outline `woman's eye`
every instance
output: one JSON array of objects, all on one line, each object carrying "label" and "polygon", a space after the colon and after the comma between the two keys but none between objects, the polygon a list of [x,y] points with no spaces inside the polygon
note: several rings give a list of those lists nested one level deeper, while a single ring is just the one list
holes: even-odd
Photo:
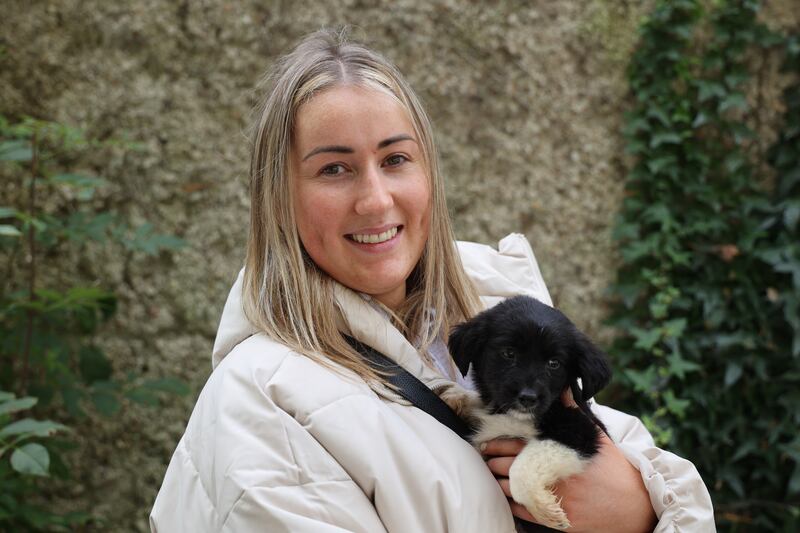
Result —
[{"label": "woman's eye", "polygon": [[408,160],[404,155],[400,154],[394,154],[389,156],[385,161],[388,166],[398,166],[402,164]]},{"label": "woman's eye", "polygon": [[547,364],[548,368],[552,370],[556,370],[556,369],[560,368],[561,364],[558,360],[549,360]]},{"label": "woman's eye", "polygon": [[511,348],[504,348],[501,352],[502,357],[511,360],[515,359],[515,353],[513,349]]},{"label": "woman's eye", "polygon": [[341,174],[345,171],[343,165],[339,164],[334,164],[324,167],[320,172],[320,174],[325,175],[331,176],[335,176]]}]

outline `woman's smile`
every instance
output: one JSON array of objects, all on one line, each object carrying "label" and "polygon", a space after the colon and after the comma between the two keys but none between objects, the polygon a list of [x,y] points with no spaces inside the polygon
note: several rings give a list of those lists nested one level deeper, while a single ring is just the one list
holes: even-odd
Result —
[{"label": "woman's smile", "polygon": [[386,229],[376,229],[360,230],[345,236],[356,243],[369,245],[363,249],[368,250],[377,249],[369,246],[396,242],[396,238],[402,229],[402,225],[391,225]]}]

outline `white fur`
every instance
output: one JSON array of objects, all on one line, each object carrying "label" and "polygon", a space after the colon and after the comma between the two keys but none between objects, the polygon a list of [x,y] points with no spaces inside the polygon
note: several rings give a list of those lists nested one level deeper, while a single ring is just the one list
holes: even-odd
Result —
[{"label": "white fur", "polygon": [[570,523],[560,504],[560,500],[552,491],[552,486],[559,480],[582,472],[587,462],[579,456],[576,451],[555,441],[534,439],[529,441],[511,465],[509,473],[510,488],[513,499],[524,506],[540,523],[555,529],[564,530],[570,527]]},{"label": "white fur", "polygon": [[503,437],[520,438],[527,440],[534,439],[537,435],[534,416],[520,411],[509,411],[503,414],[491,414],[483,408],[473,410],[471,415],[478,420],[477,429],[472,439],[472,443],[477,447],[490,440]]},{"label": "white fur", "polygon": [[510,411],[504,414],[490,414],[481,407],[471,414],[479,421],[477,430],[472,440],[476,447],[492,439],[502,437],[522,438],[529,441],[511,465],[509,476],[510,489],[514,500],[524,506],[541,523],[551,528],[562,530],[570,528],[570,522],[560,505],[560,501],[552,491],[553,485],[561,479],[580,473],[589,460],[582,459],[576,451],[553,440],[538,440],[533,415],[517,411]]}]

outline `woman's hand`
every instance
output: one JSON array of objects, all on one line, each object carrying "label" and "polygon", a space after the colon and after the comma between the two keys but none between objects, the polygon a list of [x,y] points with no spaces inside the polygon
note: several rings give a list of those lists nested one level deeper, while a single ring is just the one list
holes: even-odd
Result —
[{"label": "woman's hand", "polygon": [[[578,533],[582,532],[639,533],[653,530],[657,522],[650,500],[639,473],[627,460],[612,441],[602,433],[600,450],[581,474],[564,479],[554,486],[554,493],[561,498],[561,504],[571,524],[568,531]],[[537,521],[524,507],[511,500],[508,477],[509,468],[514,459],[525,446],[525,442],[518,439],[497,439],[488,442],[482,454],[489,458],[487,463],[510,502],[512,513],[523,520]],[[566,405],[574,405],[570,394],[564,400]]]}]

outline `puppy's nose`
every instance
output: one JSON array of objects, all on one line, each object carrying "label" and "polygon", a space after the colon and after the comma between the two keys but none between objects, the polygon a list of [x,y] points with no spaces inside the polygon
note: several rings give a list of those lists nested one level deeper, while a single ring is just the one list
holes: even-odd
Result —
[{"label": "puppy's nose", "polygon": [[519,393],[518,400],[520,403],[522,405],[529,408],[536,406],[540,398],[538,392],[531,388],[525,388]]}]

